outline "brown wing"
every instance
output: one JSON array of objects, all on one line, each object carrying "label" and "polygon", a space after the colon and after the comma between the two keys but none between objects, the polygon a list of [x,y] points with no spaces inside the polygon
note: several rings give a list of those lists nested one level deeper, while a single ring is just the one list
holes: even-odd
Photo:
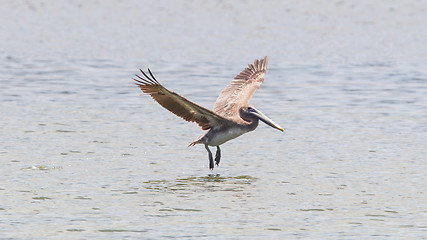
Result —
[{"label": "brown wing", "polygon": [[259,87],[263,81],[266,70],[267,62],[267,55],[262,59],[254,61],[254,64],[249,64],[247,68],[246,68],[234,78],[228,86],[222,91],[217,100],[214,107],[214,112],[221,116],[230,119],[239,117],[239,108],[241,107],[248,106],[250,100],[255,92]]},{"label": "brown wing", "polygon": [[223,126],[231,123],[230,121],[205,108],[198,105],[175,93],[167,89],[160,84],[155,78],[149,68],[148,71],[151,77],[151,78],[140,69],[141,72],[145,78],[137,75],[138,79],[133,79],[137,82],[135,83],[145,94],[149,94],[152,98],[162,106],[171,112],[187,121],[191,122],[195,122],[204,130],[212,128],[216,126]]}]

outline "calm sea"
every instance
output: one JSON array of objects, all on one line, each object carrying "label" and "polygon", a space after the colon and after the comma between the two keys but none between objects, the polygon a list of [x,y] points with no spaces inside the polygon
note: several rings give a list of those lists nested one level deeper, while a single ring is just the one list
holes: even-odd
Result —
[{"label": "calm sea", "polygon": [[[161,1],[109,1],[3,1],[0,10],[0,182],[0,239],[417,239],[427,238],[427,1],[421,1]],[[285,129],[283,133],[260,123],[257,129],[223,145],[221,165],[212,171],[208,169],[208,156],[203,146],[185,147],[204,132],[195,124],[186,122],[165,110],[147,96],[142,96],[131,80],[140,68],[150,68],[164,86],[211,110],[220,91],[248,64],[265,56],[269,57],[268,70],[263,84],[250,102]]]}]

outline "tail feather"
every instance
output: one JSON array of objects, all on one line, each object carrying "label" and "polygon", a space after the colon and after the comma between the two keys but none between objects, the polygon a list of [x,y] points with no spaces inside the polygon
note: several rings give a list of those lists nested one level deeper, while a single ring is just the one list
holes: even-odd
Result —
[{"label": "tail feather", "polygon": [[194,145],[203,143],[201,139],[199,139],[191,143],[187,146],[187,148],[191,146],[195,146]]},{"label": "tail feather", "polygon": [[187,146],[187,148],[191,146],[193,146],[197,144],[202,144],[206,143],[204,141],[204,135],[199,136],[195,141],[194,141]]}]

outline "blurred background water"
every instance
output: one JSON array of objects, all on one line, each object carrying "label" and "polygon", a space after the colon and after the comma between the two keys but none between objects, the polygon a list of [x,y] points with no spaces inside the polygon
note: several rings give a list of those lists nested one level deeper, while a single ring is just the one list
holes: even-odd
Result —
[{"label": "blurred background water", "polygon": [[[113,1],[1,1],[0,16],[0,162],[0,239],[236,239],[421,239],[427,237],[427,143],[427,1]],[[253,98],[251,103],[287,130],[284,134],[261,123],[257,130],[223,145],[223,157],[220,166],[210,172],[205,148],[198,146],[186,149],[187,144],[203,133],[195,124],[187,123],[164,110],[147,96],[139,96],[140,92],[130,79],[142,68],[150,67],[160,82],[170,89],[210,109],[221,90],[248,64],[266,55],[270,58],[265,81]]]}]

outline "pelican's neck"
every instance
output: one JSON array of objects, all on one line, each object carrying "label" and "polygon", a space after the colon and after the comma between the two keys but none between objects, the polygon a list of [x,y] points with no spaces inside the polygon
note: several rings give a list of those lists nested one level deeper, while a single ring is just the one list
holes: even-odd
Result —
[{"label": "pelican's neck", "polygon": [[257,128],[259,121],[259,119],[254,117],[249,118],[251,119],[244,119],[245,121],[245,123],[243,124],[245,128],[248,132],[251,131],[255,130]]},{"label": "pelican's neck", "polygon": [[251,114],[248,114],[244,109],[240,109],[240,118],[243,120],[241,125],[245,126],[244,127],[248,132],[251,131],[255,130],[257,127],[259,122],[259,118],[256,117]]}]

